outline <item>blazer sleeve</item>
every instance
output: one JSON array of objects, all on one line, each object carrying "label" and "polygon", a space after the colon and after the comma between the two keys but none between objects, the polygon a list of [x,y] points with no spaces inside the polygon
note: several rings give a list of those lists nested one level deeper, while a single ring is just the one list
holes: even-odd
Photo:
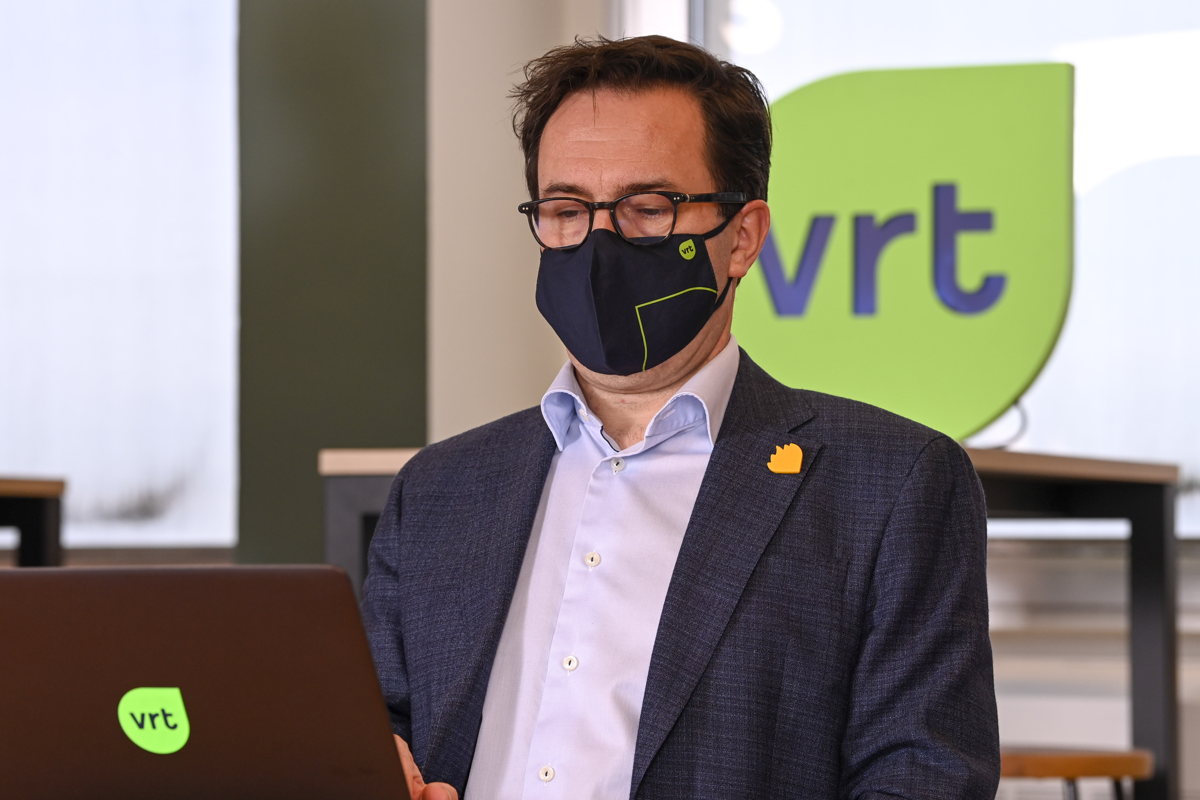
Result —
[{"label": "blazer sleeve", "polygon": [[986,511],[981,485],[965,452],[951,440],[941,436],[924,446],[898,492],[879,543],[865,606],[859,654],[852,678],[851,704],[842,756],[844,797],[857,798],[920,798],[924,800],[994,800],[998,784],[999,750],[986,591]]},{"label": "blazer sleeve", "polygon": [[403,491],[403,472],[393,482],[385,508],[377,526],[369,549],[367,577],[363,587],[362,613],[368,640],[391,720],[393,732],[412,744],[412,725],[409,686],[400,613],[403,604],[399,595],[398,560],[401,502]]}]

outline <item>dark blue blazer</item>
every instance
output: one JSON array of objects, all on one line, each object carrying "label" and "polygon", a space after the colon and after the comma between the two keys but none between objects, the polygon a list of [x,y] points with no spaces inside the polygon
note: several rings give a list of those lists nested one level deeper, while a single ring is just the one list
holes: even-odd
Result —
[{"label": "dark blue blazer", "polygon": [[[998,744],[985,585],[985,505],[978,480],[964,451],[946,436],[871,406],[818,393],[789,389],[770,378],[743,353],[729,404],[670,583],[650,664],[634,759],[630,798],[851,798],[994,799],[998,778]],[[425,448],[398,475],[373,540],[362,608],[395,732],[409,741],[426,779],[467,785],[489,674],[555,445],[536,407]],[[776,446],[793,442],[803,448],[800,474],[772,474],[766,465]]]}]

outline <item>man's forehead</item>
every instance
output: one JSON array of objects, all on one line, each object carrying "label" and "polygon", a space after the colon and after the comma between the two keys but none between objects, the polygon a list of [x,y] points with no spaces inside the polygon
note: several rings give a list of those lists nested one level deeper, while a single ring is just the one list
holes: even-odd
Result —
[{"label": "man's forehead", "polygon": [[669,189],[693,192],[705,190],[711,180],[705,156],[705,133],[698,101],[690,92],[674,87],[653,87],[641,90],[588,89],[567,96],[552,115],[543,132],[539,149],[538,180],[543,196],[549,191],[583,195],[599,191],[605,194],[653,189]]}]

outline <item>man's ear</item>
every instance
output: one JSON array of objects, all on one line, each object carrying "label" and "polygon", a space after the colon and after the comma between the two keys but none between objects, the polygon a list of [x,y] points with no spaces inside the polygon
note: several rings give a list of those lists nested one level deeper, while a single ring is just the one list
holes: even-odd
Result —
[{"label": "man's ear", "polygon": [[770,226],[770,211],[766,201],[759,199],[755,199],[746,204],[738,213],[731,226],[734,230],[734,239],[730,257],[728,277],[738,279],[744,277],[758,256],[762,248]]}]

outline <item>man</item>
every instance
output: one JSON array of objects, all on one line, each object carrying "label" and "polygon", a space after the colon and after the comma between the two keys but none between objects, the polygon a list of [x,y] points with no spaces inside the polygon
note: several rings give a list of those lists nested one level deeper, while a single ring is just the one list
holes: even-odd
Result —
[{"label": "man", "polygon": [[955,443],[931,430],[861,403],[782,387],[738,350],[730,335],[734,290],[759,253],[768,229],[769,117],[755,77],[692,46],[655,36],[621,41],[576,42],[532,62],[514,96],[532,202],[520,205],[542,250],[536,293],[539,308],[565,343],[570,358],[539,406],[426,448],[399,473],[372,544],[364,614],[402,757],[418,796],[481,798],[993,798],[998,774],[996,721],[987,628],[983,497],[968,459]]}]

